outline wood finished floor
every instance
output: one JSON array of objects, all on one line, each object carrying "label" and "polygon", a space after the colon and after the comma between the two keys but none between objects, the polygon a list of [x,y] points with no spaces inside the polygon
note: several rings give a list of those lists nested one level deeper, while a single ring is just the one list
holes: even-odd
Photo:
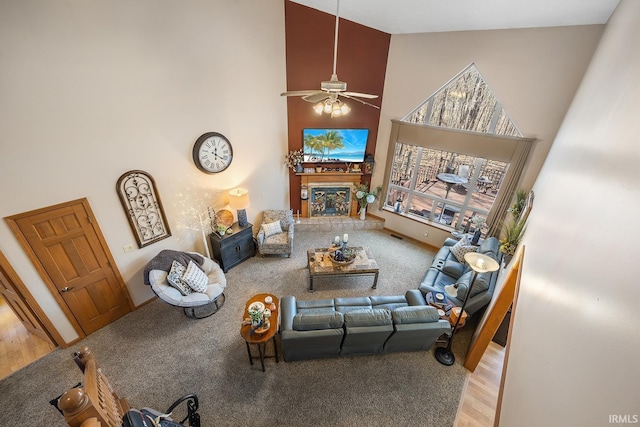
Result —
[{"label": "wood finished floor", "polygon": [[[495,343],[491,342],[474,373],[470,373],[466,380],[456,418],[454,427],[492,427],[494,423],[495,412],[504,356],[504,348]],[[25,366],[52,351],[55,348],[38,337],[28,332],[2,298],[0,298],[0,379]]]},{"label": "wood finished floor", "polygon": [[504,358],[505,349],[501,346],[492,341],[485,352],[474,372],[469,374],[466,380],[456,418],[454,427],[492,427],[494,424],[495,414]]},{"label": "wood finished floor", "polygon": [[52,351],[55,347],[38,337],[30,333],[21,323],[11,309],[6,303],[3,298],[0,298],[0,379],[4,378],[14,372],[29,364]]}]

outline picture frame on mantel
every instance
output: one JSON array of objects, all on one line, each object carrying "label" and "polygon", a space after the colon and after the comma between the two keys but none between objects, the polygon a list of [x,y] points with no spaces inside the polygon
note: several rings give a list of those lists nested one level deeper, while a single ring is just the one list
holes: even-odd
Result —
[{"label": "picture frame on mantel", "polygon": [[169,226],[157,191],[155,182],[152,176],[146,172],[139,170],[132,170],[121,175],[116,184],[116,189],[139,247],[144,247],[171,236]]}]

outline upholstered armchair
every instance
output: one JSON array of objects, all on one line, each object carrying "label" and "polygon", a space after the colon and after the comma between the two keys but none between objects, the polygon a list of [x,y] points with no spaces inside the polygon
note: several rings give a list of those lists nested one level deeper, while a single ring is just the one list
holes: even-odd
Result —
[{"label": "upholstered armchair", "polygon": [[256,237],[258,252],[263,256],[269,254],[276,254],[280,255],[285,254],[290,257],[293,249],[294,229],[293,213],[292,210],[264,210],[261,225]]}]

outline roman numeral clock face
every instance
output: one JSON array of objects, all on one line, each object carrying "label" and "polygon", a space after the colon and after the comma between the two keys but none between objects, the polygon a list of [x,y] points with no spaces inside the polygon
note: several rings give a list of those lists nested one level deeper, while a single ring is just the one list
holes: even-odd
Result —
[{"label": "roman numeral clock face", "polygon": [[198,138],[193,148],[193,159],[198,169],[206,173],[218,173],[223,171],[228,168],[233,158],[233,152],[231,144],[225,136],[216,132],[208,132]]}]

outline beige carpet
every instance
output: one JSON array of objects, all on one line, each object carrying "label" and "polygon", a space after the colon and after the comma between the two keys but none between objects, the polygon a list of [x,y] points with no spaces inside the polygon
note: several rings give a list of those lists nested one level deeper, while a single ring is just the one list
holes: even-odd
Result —
[{"label": "beige carpet", "polygon": [[433,357],[433,351],[372,356],[359,356],[286,363],[267,358],[265,374],[258,363],[249,366],[245,344],[239,334],[239,323],[242,319],[245,301],[256,293],[271,292],[278,296],[293,295],[301,299],[321,299],[343,296],[396,295],[417,287],[433,257],[433,251],[406,240],[397,239],[384,230],[349,231],[352,246],[369,246],[380,266],[378,289],[372,290],[372,277],[325,280],[317,280],[315,293],[307,292],[306,248],[326,246],[337,232],[296,232],[295,252],[292,258],[253,258],[229,270],[226,304],[217,314],[202,320],[189,319],[178,309],[156,300],[93,334],[72,348],[55,351],[25,368],[0,381],[0,425],[66,426],[63,417],[47,402],[83,379],[70,354],[82,345],[90,346],[107,376],[120,394],[126,397],[133,407],[148,406],[163,410],[182,394],[196,393],[200,399],[203,426],[360,426],[364,425],[397,426],[452,426],[466,372],[461,363],[473,330],[471,322],[457,334],[454,346],[458,359],[452,367],[441,366]]}]

